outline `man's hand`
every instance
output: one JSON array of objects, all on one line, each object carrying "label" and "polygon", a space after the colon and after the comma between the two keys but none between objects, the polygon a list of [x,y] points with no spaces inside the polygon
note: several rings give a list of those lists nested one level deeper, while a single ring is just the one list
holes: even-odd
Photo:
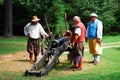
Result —
[{"label": "man's hand", "polygon": [[29,32],[26,36],[29,37],[30,37],[30,36]]},{"label": "man's hand", "polygon": [[48,36],[50,35],[46,34],[42,36],[44,37],[42,38],[45,38],[50,37]]},{"label": "man's hand", "polygon": [[88,38],[88,37],[85,37],[85,41],[87,44]]},{"label": "man's hand", "polygon": [[72,42],[71,44],[71,48],[74,48],[74,44],[76,43]]},{"label": "man's hand", "polygon": [[75,43],[79,37],[76,33],[75,36],[72,38],[71,43],[71,47],[74,48]]},{"label": "man's hand", "polygon": [[97,38],[96,42],[99,43],[101,43],[101,39],[99,38]]},{"label": "man's hand", "polygon": [[46,36],[45,34],[45,38],[49,37],[48,33]]}]

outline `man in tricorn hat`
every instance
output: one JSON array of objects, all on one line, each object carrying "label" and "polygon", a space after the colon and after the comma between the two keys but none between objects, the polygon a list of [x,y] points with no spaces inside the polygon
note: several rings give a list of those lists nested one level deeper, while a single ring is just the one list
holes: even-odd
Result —
[{"label": "man in tricorn hat", "polygon": [[100,54],[102,54],[102,44],[101,46],[102,42],[102,38],[103,26],[101,21],[96,18],[98,18],[97,14],[93,13],[90,15],[90,18],[91,20],[88,24],[86,37],[88,38],[86,38],[88,42],[89,46],[89,50],[92,55],[93,53],[94,60],[89,63],[94,63],[95,65],[99,63],[100,59]]},{"label": "man in tricorn hat", "polygon": [[41,37],[40,35],[44,36],[43,37],[47,37],[48,35],[44,30],[42,26],[38,21],[40,20],[37,16],[33,16],[31,22],[27,24],[24,28],[24,33],[28,38],[27,46],[27,50],[29,53],[30,62],[32,62],[33,58],[33,54],[34,55],[34,59],[35,63],[37,60],[37,56],[40,51],[39,37],[40,39]]}]

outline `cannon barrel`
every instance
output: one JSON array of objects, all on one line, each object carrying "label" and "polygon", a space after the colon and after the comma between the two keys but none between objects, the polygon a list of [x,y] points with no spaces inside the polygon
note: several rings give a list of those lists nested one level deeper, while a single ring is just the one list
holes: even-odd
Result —
[{"label": "cannon barrel", "polygon": [[66,42],[70,40],[67,38],[63,38],[65,37],[61,38],[60,38],[56,40],[53,40],[51,44],[51,48],[55,48],[59,47],[65,43]]}]

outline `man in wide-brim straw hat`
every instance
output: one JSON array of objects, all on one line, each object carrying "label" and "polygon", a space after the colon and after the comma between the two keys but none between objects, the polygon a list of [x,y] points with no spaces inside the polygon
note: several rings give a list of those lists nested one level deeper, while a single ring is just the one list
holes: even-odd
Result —
[{"label": "man in wide-brim straw hat", "polygon": [[31,22],[27,24],[24,28],[24,33],[28,38],[27,47],[27,51],[28,51],[30,55],[29,54],[30,62],[32,62],[33,58],[33,54],[34,56],[34,60],[36,63],[37,59],[37,56],[40,51],[39,37],[40,38],[41,38],[40,34],[41,35],[44,37],[48,36],[48,35],[44,30],[42,26],[38,21],[40,20],[37,16],[33,16]]},{"label": "man in wide-brim straw hat", "polygon": [[33,16],[31,21],[34,22],[41,20],[36,16]]},{"label": "man in wide-brim straw hat", "polygon": [[88,40],[89,48],[90,53],[93,54],[94,60],[89,63],[91,63],[98,64],[100,60],[100,56],[102,53],[102,44],[101,46],[102,42],[102,39],[103,25],[101,21],[96,18],[98,18],[97,14],[93,13],[90,15],[90,18],[91,20],[88,24],[86,37],[88,37],[86,39]]}]

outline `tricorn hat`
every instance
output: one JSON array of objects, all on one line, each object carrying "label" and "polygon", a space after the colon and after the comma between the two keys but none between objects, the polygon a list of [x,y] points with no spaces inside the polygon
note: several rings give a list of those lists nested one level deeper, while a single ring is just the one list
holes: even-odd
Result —
[{"label": "tricorn hat", "polygon": [[41,20],[36,16],[33,16],[31,21],[33,22]]}]

